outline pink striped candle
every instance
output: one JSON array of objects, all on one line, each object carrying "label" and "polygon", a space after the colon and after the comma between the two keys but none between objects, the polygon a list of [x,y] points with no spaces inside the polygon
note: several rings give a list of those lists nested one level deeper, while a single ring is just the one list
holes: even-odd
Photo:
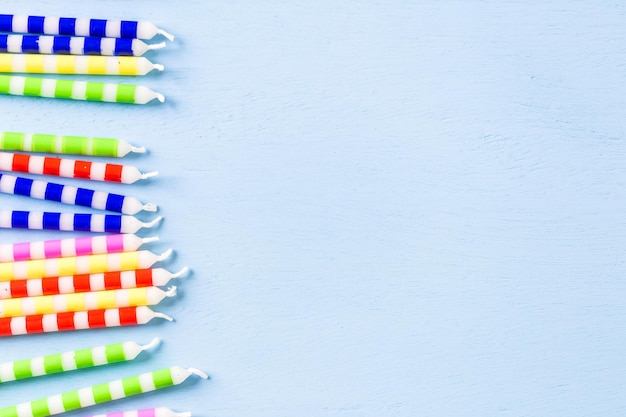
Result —
[{"label": "pink striped candle", "polygon": [[12,262],[67,257],[84,256],[97,254],[118,253],[135,251],[143,245],[150,242],[158,241],[158,237],[146,238],[141,238],[135,235],[129,234],[114,235],[76,238],[7,244],[0,244],[0,262]]},{"label": "pink striped candle", "polygon": [[95,415],[90,417],[192,417],[190,412],[179,413],[175,412],[170,409],[162,407],[158,407],[160,408],[156,408],[137,410],[132,411],[116,412],[112,413]]}]

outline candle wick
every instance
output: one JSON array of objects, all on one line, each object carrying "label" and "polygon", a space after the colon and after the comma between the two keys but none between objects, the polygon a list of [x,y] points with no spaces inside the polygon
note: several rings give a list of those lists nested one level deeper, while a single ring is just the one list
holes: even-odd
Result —
[{"label": "candle wick", "polygon": [[170,41],[173,41],[175,37],[171,34],[161,29],[159,29],[158,32],[158,34],[162,35]]},{"label": "candle wick", "polygon": [[159,102],[164,103],[165,101],[165,97],[164,95],[160,93],[156,93],[156,97]]},{"label": "candle wick", "polygon": [[158,209],[157,205],[153,203],[148,203],[143,206],[143,210],[145,211],[152,212],[156,212]]},{"label": "candle wick", "polygon": [[136,153],[146,153],[146,148],[142,146],[143,147],[139,147],[131,146],[131,152]]},{"label": "candle wick", "polygon": [[202,378],[203,379],[208,379],[209,377],[207,374],[200,370],[195,368],[190,368],[186,370],[191,374],[196,375]]},{"label": "candle wick", "polygon": [[180,413],[176,413],[174,414],[178,417],[191,417],[192,415],[192,413],[190,412],[184,412]]},{"label": "candle wick", "polygon": [[189,268],[187,267],[185,267],[178,272],[172,275],[172,278],[179,278],[184,275],[185,275],[189,272]]},{"label": "candle wick", "polygon": [[158,261],[163,261],[170,257],[172,255],[173,251],[172,249],[168,249],[168,250],[158,257]]},{"label": "candle wick", "polygon": [[166,297],[172,297],[176,296],[177,291],[177,287],[175,286],[173,286],[168,289],[169,290],[165,293],[166,295]]},{"label": "candle wick", "polygon": [[149,50],[154,50],[161,49],[166,47],[166,43],[164,42],[160,42],[162,43],[152,44],[148,44],[147,46]]},{"label": "candle wick", "polygon": [[154,172],[145,173],[141,175],[141,179],[145,180],[146,179],[154,177],[158,175],[159,175],[159,171],[152,171]]},{"label": "candle wick", "polygon": [[145,345],[141,347],[142,351],[149,350],[154,348],[158,346],[160,343],[161,342],[159,338],[155,338],[147,345]]},{"label": "candle wick", "polygon": [[168,321],[173,322],[174,320],[173,318],[165,314],[159,312],[155,312],[154,315],[155,318],[159,318],[164,319]]},{"label": "candle wick", "polygon": [[159,216],[152,221],[148,223],[142,223],[142,227],[145,228],[151,228],[163,220],[163,216]]},{"label": "candle wick", "polygon": [[143,238],[142,241],[143,244],[151,243],[159,241],[161,239],[158,237],[150,237],[146,238]]},{"label": "candle wick", "polygon": [[164,71],[165,68],[164,65],[160,64],[153,64],[153,69],[160,71]]}]

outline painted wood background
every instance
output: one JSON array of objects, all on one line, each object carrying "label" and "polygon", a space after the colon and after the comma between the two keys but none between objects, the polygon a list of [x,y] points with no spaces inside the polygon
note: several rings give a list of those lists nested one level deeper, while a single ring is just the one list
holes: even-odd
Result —
[{"label": "painted wood background", "polygon": [[[201,367],[212,380],[97,408],[70,416],[163,405],[204,417],[379,416],[603,416],[624,414],[626,407],[625,322],[626,168],[626,8],[617,2],[593,1],[241,1],[4,0],[1,13],[149,19],[177,35],[176,42],[147,56],[167,67],[165,72],[135,80],[167,95],[167,103],[139,107],[0,96],[1,130],[121,137],[150,148],[150,155],[126,159],[140,168],[161,170],[160,178],[127,187],[99,186],[159,203],[166,221],[156,232],[163,240],[153,250],[177,249],[177,256],[165,266],[174,270],[189,264],[194,274],[180,283],[181,296],[159,307],[177,321],[142,328],[14,338],[0,341],[0,359],[7,360],[130,339],[145,343],[155,336],[163,337],[164,346],[136,363],[0,386],[0,404],[6,405],[174,364]],[[60,210],[58,206],[0,195],[1,208]],[[40,239],[54,234],[0,231],[0,242]]]}]

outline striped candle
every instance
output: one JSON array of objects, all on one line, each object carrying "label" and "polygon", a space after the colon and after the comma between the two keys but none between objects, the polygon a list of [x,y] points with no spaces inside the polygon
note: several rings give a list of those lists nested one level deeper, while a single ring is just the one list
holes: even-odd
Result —
[{"label": "striped candle", "polygon": [[118,412],[96,415],[89,417],[191,417],[192,414],[189,412],[179,413],[175,412],[170,409],[162,407],[158,407],[160,408],[145,409],[129,411],[122,412]]},{"label": "striped candle", "polygon": [[153,204],[143,204],[136,198],[84,188],[54,183],[26,178],[5,174],[0,174],[0,193],[24,196],[36,199],[58,202],[71,205],[80,206],[126,214],[133,215],[143,211],[153,212],[157,211],[157,206]]},{"label": "striped candle", "polygon": [[81,37],[34,35],[0,34],[0,52],[9,53],[31,53],[65,55],[91,55],[114,56],[140,56],[151,50],[161,49],[166,46],[165,42],[149,45],[137,39]]},{"label": "striped candle", "polygon": [[158,262],[165,260],[174,252],[170,249],[160,255],[155,254],[149,251],[141,251],[105,254],[62,258],[53,258],[47,259],[0,263],[0,281],[7,281],[24,279],[54,277],[70,275],[104,273],[104,272],[146,269]]},{"label": "striped candle", "polygon": [[165,286],[173,279],[177,279],[187,273],[187,267],[175,274],[162,268],[149,269],[91,274],[76,275],[61,277],[38,278],[21,280],[4,281],[0,282],[0,300],[54,295],[59,294],[68,294],[125,289],[159,286]]},{"label": "striped candle", "polygon": [[0,14],[0,32],[30,33],[39,34],[119,38],[151,39],[160,34],[171,41],[174,36],[156,27],[153,23],[142,21],[114,20],[97,19],[66,17],[50,17]]},{"label": "striped candle", "polygon": [[104,102],[134,104],[145,104],[155,99],[161,102],[165,102],[165,97],[161,94],[155,92],[144,86],[138,86],[131,84],[120,84],[86,81],[79,81],[60,79],[28,77],[9,75],[0,75],[0,94],[19,96],[24,96]]},{"label": "striped candle", "polygon": [[0,417],[45,417],[88,407],[161,389],[179,385],[193,375],[208,379],[208,375],[201,371],[193,368],[185,369],[179,366],[172,367],[113,381],[53,396],[0,409]]},{"label": "striped candle", "polygon": [[176,296],[176,287],[172,287],[167,292],[155,287],[136,288],[103,291],[33,297],[0,300],[0,318],[71,312],[109,309],[116,308],[146,306],[156,305],[166,298]]},{"label": "striped candle", "polygon": [[132,76],[145,75],[153,70],[163,71],[164,67],[159,64],[155,64],[143,57],[122,56],[118,57],[83,55],[56,55],[0,53],[0,72],[5,73],[56,74],[99,75],[123,75]]},{"label": "striped candle", "polygon": [[109,157],[122,157],[130,153],[146,153],[145,147],[137,147],[130,145],[127,141],[111,138],[94,138],[82,136],[66,136],[46,134],[33,134],[14,132],[2,132],[0,135],[0,150],[34,152],[60,154],[68,154],[98,156]]},{"label": "striped candle", "polygon": [[83,349],[10,362],[0,364],[0,383],[4,383],[19,380],[88,368],[123,362],[131,361],[138,357],[141,353],[158,345],[160,341],[157,337],[150,344],[143,346],[131,341]]},{"label": "striped candle", "polygon": [[7,318],[0,318],[0,337],[53,332],[115,327],[125,326],[144,325],[156,318],[174,321],[171,317],[164,314],[155,312],[145,306],[129,307],[117,309],[83,311],[74,313],[59,313],[42,315]]},{"label": "striped candle", "polygon": [[159,240],[159,237],[142,238],[132,234],[119,234],[117,235],[112,235],[51,240],[6,244],[0,244],[0,262],[10,262],[52,258],[82,256],[89,255],[135,251],[145,244],[154,242]]},{"label": "striped candle", "polygon": [[136,167],[124,165],[71,159],[22,154],[18,154],[6,152],[0,152],[0,171],[9,171],[69,178],[73,178],[129,184],[156,176],[158,172],[141,173]]},{"label": "striped candle", "polygon": [[153,221],[146,223],[140,221],[133,216],[119,215],[91,214],[74,213],[40,212],[0,210],[0,228],[15,229],[46,230],[69,231],[97,232],[131,234],[135,233],[144,228],[152,228],[162,220],[162,217],[157,217]]}]

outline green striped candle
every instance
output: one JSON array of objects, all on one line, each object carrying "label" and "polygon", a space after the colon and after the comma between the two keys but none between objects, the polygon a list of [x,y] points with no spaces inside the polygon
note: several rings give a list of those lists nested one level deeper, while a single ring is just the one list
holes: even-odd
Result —
[{"label": "green striped candle", "polygon": [[204,379],[208,379],[207,375],[203,372],[194,368],[186,369],[178,366],[163,369],[93,386],[53,396],[0,409],[0,417],[45,417],[75,410],[165,388],[181,384],[191,376],[196,375]]},{"label": "green striped candle", "polygon": [[46,78],[0,75],[0,94],[77,100],[88,101],[123,103],[136,104],[145,104],[155,99],[161,102],[165,101],[164,96],[151,90],[144,86],[138,86],[130,84],[120,84],[86,81],[80,81]]},{"label": "green striped candle", "polygon": [[149,345],[141,346],[134,342],[126,342],[50,355],[0,364],[0,383],[3,383],[35,377],[116,363],[134,360],[142,352],[158,345],[160,339],[154,339]]},{"label": "green striped candle", "polygon": [[33,134],[16,132],[0,132],[0,150],[61,154],[86,155],[108,157],[122,157],[130,153],[146,153],[145,147],[137,147],[130,145],[127,141],[111,138],[89,137],[83,136],[63,135],[43,134],[37,133]]}]

